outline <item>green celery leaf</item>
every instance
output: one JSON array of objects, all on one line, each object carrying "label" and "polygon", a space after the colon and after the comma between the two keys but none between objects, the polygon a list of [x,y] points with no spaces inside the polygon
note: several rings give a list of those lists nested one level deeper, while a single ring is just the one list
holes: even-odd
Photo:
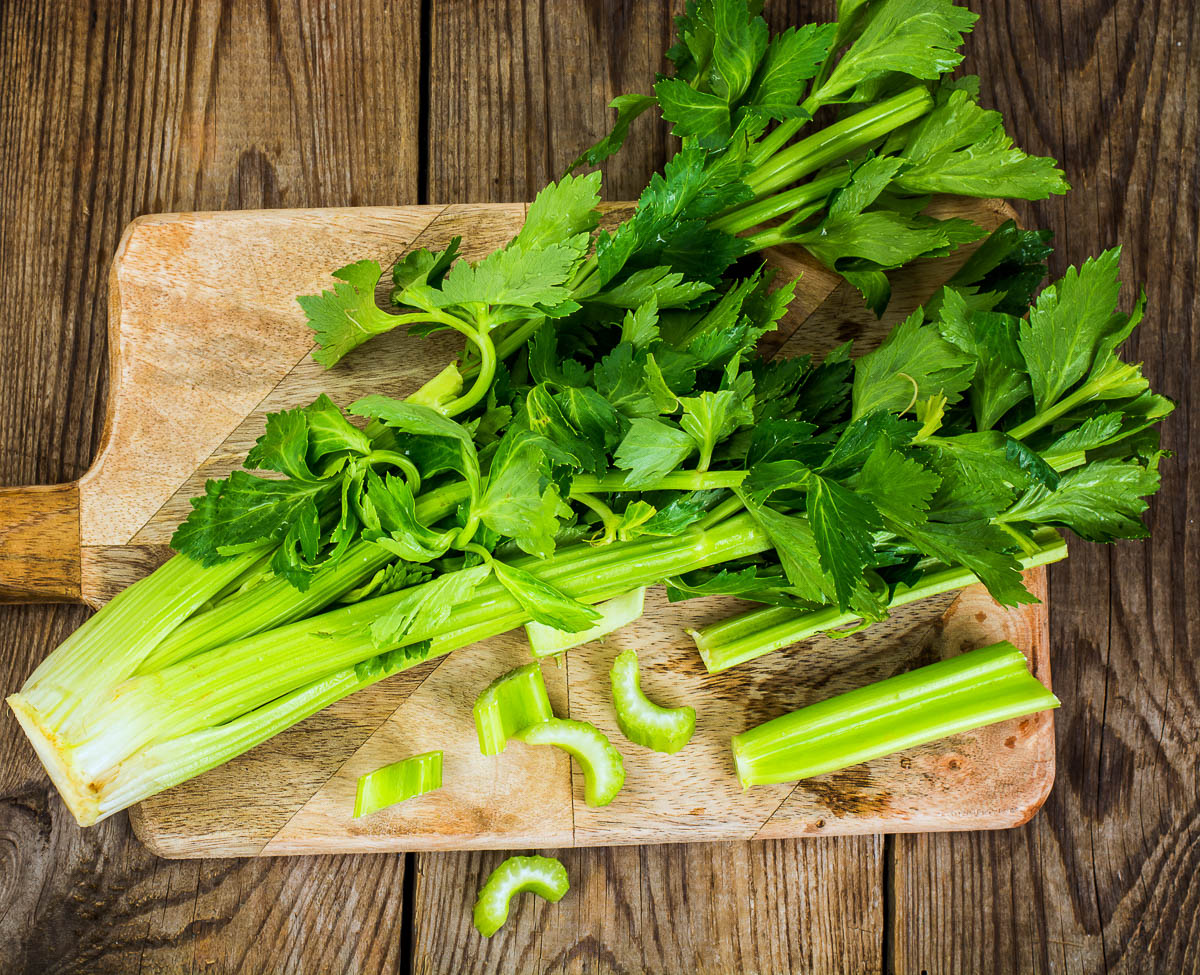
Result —
[{"label": "green celery leaf", "polygon": [[1033,293],[1047,274],[1046,261],[1052,251],[1049,242],[1053,232],[1046,230],[1023,230],[1009,219],[989,235],[947,283],[953,287],[984,293],[994,293],[1000,300],[989,305],[989,310],[1023,317],[1032,299]]},{"label": "green celery leaf", "polygon": [[381,679],[428,659],[432,652],[432,645],[429,639],[378,654],[355,665],[355,675],[357,680],[362,681]]},{"label": "green celery leaf", "polygon": [[573,242],[549,244],[528,250],[513,246],[495,251],[474,265],[461,260],[446,275],[441,290],[434,295],[434,303],[440,307],[479,304],[495,306],[504,305],[532,308],[538,305],[553,306],[570,298],[571,293],[566,285],[586,245],[586,235],[580,235],[583,239],[579,246]]},{"label": "green celery leaf", "polygon": [[638,417],[634,419],[617,449],[614,460],[615,466],[629,472],[626,477],[626,484],[632,488],[638,488],[678,468],[696,448],[696,443],[692,436],[678,428],[648,417]]},{"label": "green celery leaf", "polygon": [[732,105],[746,92],[767,49],[769,32],[766,22],[745,0],[712,0],[714,35],[712,58],[714,70],[711,77],[713,91]]},{"label": "green celery leaf", "polygon": [[1160,482],[1156,457],[1148,465],[1112,458],[1092,462],[1063,474],[1056,489],[1051,490],[1043,484],[1034,484],[1001,518],[1003,522],[1064,525],[1088,541],[1110,542],[1120,538],[1144,538],[1150,534],[1140,519],[1147,507],[1145,498],[1157,492]]},{"label": "green celery leaf", "polygon": [[[403,401],[373,393],[350,404],[349,411],[355,415],[378,419],[393,429],[421,437],[445,438],[451,440],[457,448],[458,462],[437,469],[457,469],[468,482],[473,497],[478,497],[481,479],[479,463],[474,441],[470,432],[456,421],[427,406],[407,401]],[[424,468],[424,475],[430,476],[437,471]]]},{"label": "green celery leaf", "polygon": [[838,604],[843,609],[849,608],[852,595],[863,585],[865,569],[874,559],[873,532],[883,528],[878,511],[869,499],[850,490],[835,481],[813,474],[806,484],[806,510],[822,567],[833,578]]},{"label": "green celery leaf", "polygon": [[304,409],[298,408],[267,414],[265,431],[248,453],[245,462],[246,468],[272,470],[301,481],[317,480],[309,467],[307,458],[309,445],[308,420]]},{"label": "green celery leaf", "polygon": [[622,322],[620,343],[629,344],[636,350],[643,349],[657,340],[659,336],[657,302],[652,298],[637,307],[627,312]]},{"label": "green celery leaf", "polygon": [[1009,437],[1006,442],[1006,458],[1017,463],[1020,468],[1027,473],[1032,481],[1040,484],[1053,491],[1058,487],[1060,476],[1038,453],[1022,442]]},{"label": "green celery leaf", "polygon": [[1018,346],[1021,321],[1017,317],[995,312],[971,312],[961,292],[951,288],[945,288],[937,327],[942,337],[975,360],[973,380],[968,394],[978,430],[991,429],[1011,409],[1028,397],[1031,387]]},{"label": "green celery leaf", "polygon": [[320,515],[311,498],[299,508],[280,546],[271,560],[270,566],[273,573],[284,578],[299,591],[305,591],[309,587],[320,544]]},{"label": "green celery leaf", "polygon": [[668,78],[655,83],[654,90],[664,118],[673,123],[672,134],[680,138],[696,138],[704,148],[716,148],[729,141],[732,133],[732,123],[728,101],[721,96],[697,90],[679,78]]},{"label": "green celery leaf", "polygon": [[637,352],[631,344],[622,343],[597,363],[594,370],[594,384],[597,391],[615,410],[631,418],[656,416],[659,412],[654,398],[646,382],[643,356]]},{"label": "green celery leaf", "polygon": [[555,398],[563,413],[574,429],[590,442],[600,447],[605,451],[610,451],[619,443],[621,434],[620,416],[611,404],[595,388],[568,386],[560,389]]},{"label": "green celery leaf", "polygon": [[865,81],[894,73],[904,74],[917,79],[932,80],[956,67],[964,56],[958,51],[963,42],[963,35],[971,30],[978,15],[947,0],[882,0],[871,12],[863,30],[840,59],[828,78],[812,96],[817,105],[830,103]]},{"label": "green celery leaf", "polygon": [[683,411],[679,422],[681,427],[693,438],[699,451],[698,470],[706,470],[711,460],[713,451],[718,442],[726,438],[737,428],[752,422],[753,416],[743,399],[731,389],[723,389],[716,392],[706,391],[697,396],[680,398],[679,403]]},{"label": "green celery leaf", "polygon": [[821,448],[819,458],[806,454],[812,445],[813,435],[817,429],[815,424],[795,419],[771,419],[758,422],[754,425],[746,456],[746,465],[753,477],[756,466],[774,461],[794,458],[811,466],[817,464],[824,458],[825,450]]},{"label": "green celery leaf", "polygon": [[594,609],[568,596],[550,584],[528,571],[496,560],[491,564],[497,578],[535,622],[569,632],[577,632],[587,629],[601,618],[601,614]]},{"label": "green celery leaf", "polygon": [[567,174],[556,183],[549,183],[540,191],[528,208],[524,225],[508,248],[531,252],[546,248],[581,234],[589,234],[596,227],[599,217],[598,207],[601,176],[598,172],[576,177]]},{"label": "green celery leaf", "polygon": [[391,647],[413,633],[425,640],[434,634],[449,618],[456,607],[470,599],[474,592],[492,573],[491,567],[485,564],[440,575],[416,589],[410,590],[417,598],[399,598],[390,611],[375,618],[370,625],[371,636],[376,647],[383,648]]},{"label": "green celery leaf", "polygon": [[879,442],[895,450],[912,442],[916,432],[916,426],[912,421],[904,420],[884,409],[877,408],[847,424],[821,468],[823,476],[839,478],[855,473],[862,467]]},{"label": "green celery leaf", "polygon": [[858,418],[871,411],[881,409],[896,413],[906,412],[919,400],[938,394],[946,396],[949,403],[955,403],[970,383],[975,366],[974,358],[960,351],[940,336],[934,327],[922,324],[922,313],[919,308],[906,321],[895,327],[881,346],[855,362],[853,390],[853,417]]},{"label": "green celery leaf", "polygon": [[834,599],[835,583],[823,570],[814,535],[807,520],[803,518],[784,514],[755,501],[743,492],[738,492],[749,511],[771,540],[789,581],[800,598],[813,603],[825,603]]},{"label": "green celery leaf", "polygon": [[173,547],[210,565],[223,550],[270,540],[275,541],[283,538],[292,522],[306,505],[314,502],[318,505],[338,487],[337,480],[308,482],[259,478],[236,469],[224,482],[208,482],[204,499],[194,499],[195,510],[176,532],[172,540]]},{"label": "green celery leaf", "polygon": [[1120,287],[1118,275],[1120,250],[1115,248],[1087,261],[1079,269],[1069,268],[1063,278],[1043,289],[1020,330],[1019,346],[1030,376],[1037,409],[1041,411],[1052,405],[1078,381],[1086,376],[1098,360],[1102,342],[1127,324],[1127,317],[1114,314]]},{"label": "green celery leaf", "polygon": [[681,533],[690,525],[703,518],[724,493],[722,490],[690,492],[680,496],[667,504],[662,506],[649,518],[636,526],[636,530],[630,533],[629,537],[645,536],[672,537]]},{"label": "green celery leaf", "polygon": [[1016,490],[1022,490],[1028,485],[1028,477],[1018,464],[1007,456],[1007,437],[995,430],[947,437],[931,437],[918,444],[922,459],[930,458],[926,465],[933,468],[942,479],[942,484],[931,503],[931,511],[939,521],[959,522],[990,518],[1010,504]]},{"label": "green celery leaf", "polygon": [[940,475],[922,465],[918,460],[905,456],[880,439],[851,483],[855,492],[869,500],[885,520],[895,526],[911,526],[925,523],[930,502],[941,484]]},{"label": "green celery leaf", "polygon": [[610,132],[576,158],[568,167],[568,173],[582,166],[596,166],[620,150],[626,139],[630,125],[649,108],[657,104],[656,97],[640,94],[626,94],[615,97],[609,104],[609,108],[617,110],[617,118]]},{"label": "green celery leaf", "polygon": [[946,193],[973,197],[1004,197],[1039,201],[1052,194],[1063,194],[1069,188],[1053,159],[1027,155],[1014,145],[1005,130],[1001,113],[985,110],[977,104],[968,92],[960,89],[951,92],[936,108],[917,123],[902,155],[907,165],[895,184],[902,190],[918,194]]},{"label": "green celery leaf", "polygon": [[452,538],[452,532],[437,532],[422,525],[417,519],[413,495],[403,478],[390,474],[383,480],[371,469],[366,475],[364,489],[359,499],[359,512],[365,527],[362,533],[364,538],[410,562],[425,563],[446,553]]},{"label": "green celery leaf", "polygon": [[713,289],[711,285],[703,281],[686,280],[683,274],[665,266],[656,266],[635,271],[617,284],[591,296],[588,300],[595,303],[629,309],[637,308],[653,301],[658,309],[687,307]]},{"label": "green celery leaf", "polygon": [[388,331],[396,326],[398,318],[383,311],[375,304],[375,291],[382,273],[380,265],[374,260],[363,260],[334,271],[333,275],[339,282],[332,291],[324,291],[319,295],[301,296],[296,299],[305,313],[310,327],[316,332],[318,348],[312,355],[315,360],[326,367],[331,367],[353,349],[373,337]]},{"label": "green celery leaf", "polygon": [[1024,588],[1019,563],[1006,550],[1014,542],[1003,530],[985,521],[967,521],[952,524],[929,522],[920,526],[906,526],[904,535],[925,553],[950,565],[963,565],[977,575],[994,599],[1003,605],[1012,606],[1034,603],[1039,601]]},{"label": "green celery leaf", "polygon": [[459,245],[462,237],[454,236],[446,248],[440,251],[431,251],[422,247],[411,251],[393,266],[392,274],[395,287],[392,293],[392,301],[397,304],[403,304],[403,294],[409,287],[416,286],[439,287],[446,272],[459,256]]},{"label": "green celery leaf", "polygon": [[372,451],[371,439],[361,430],[349,422],[341,411],[326,394],[321,394],[315,401],[303,410],[308,424],[308,452],[311,459],[315,461],[329,454],[345,450],[364,455]]},{"label": "green celery leaf", "polygon": [[751,565],[740,569],[732,570],[724,568],[717,572],[707,571],[696,572],[666,580],[666,590],[669,601],[673,602],[716,595],[730,596],[778,605],[795,605],[796,599],[785,592],[789,585],[788,579],[782,574],[765,571],[759,566]]},{"label": "green celery leaf", "polygon": [[545,384],[540,384],[531,388],[527,395],[524,414],[525,420],[531,430],[543,436],[573,458],[574,466],[591,473],[603,473],[608,467],[605,437],[594,440],[583,434],[572,425],[563,412],[557,400]]},{"label": "green celery leaf", "polygon": [[808,24],[800,27],[791,27],[772,38],[743,104],[768,119],[803,118],[808,114],[799,108],[799,102],[803,99],[807,81],[815,76],[826,57],[837,29],[837,24]]},{"label": "green celery leaf", "polygon": [[552,554],[561,500],[552,483],[543,486],[548,441],[524,428],[511,426],[505,434],[492,460],[486,486],[477,511],[483,524],[502,535],[513,538],[521,549],[529,554],[544,558]]}]

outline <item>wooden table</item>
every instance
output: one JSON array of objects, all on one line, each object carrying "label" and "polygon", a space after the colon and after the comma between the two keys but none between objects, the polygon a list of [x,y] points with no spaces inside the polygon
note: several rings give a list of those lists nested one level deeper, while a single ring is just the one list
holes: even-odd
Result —
[{"label": "wooden table", "polygon": [[[1126,280],[1146,282],[1151,308],[1133,349],[1157,389],[1181,400],[1166,437],[1177,453],[1149,515],[1154,541],[1106,548],[1081,544],[1052,574],[1052,644],[1059,711],[1058,782],[1045,808],[1027,827],[1007,832],[567,851],[575,892],[557,909],[522,903],[502,935],[485,942],[469,928],[472,893],[501,853],[165,862],[133,840],[125,815],[83,832],[67,816],[7,709],[0,711],[0,971],[7,972],[907,972],[1200,971],[1200,614],[1196,611],[1200,477],[1188,478],[1190,432],[1200,432],[1188,370],[1200,377],[1197,280],[1200,210],[1200,10],[1189,0],[973,0],[982,15],[967,64],[984,72],[984,100],[1003,110],[1023,146],[1059,158],[1076,188],[1069,197],[1022,208],[1024,219],[1057,231],[1056,271],[1120,239]],[[663,4],[625,0],[366,0],[267,2],[8,0],[0,15],[0,483],[56,483],[85,470],[100,436],[105,400],[106,270],[124,223],[140,213],[165,210],[527,199],[609,124],[608,98],[649,85],[671,32]],[[9,693],[87,614],[79,607],[0,608],[0,692]],[[670,148],[664,132],[640,126],[605,187],[609,198],[633,197]],[[833,4],[768,2],[771,18],[795,23],[828,15]]]}]

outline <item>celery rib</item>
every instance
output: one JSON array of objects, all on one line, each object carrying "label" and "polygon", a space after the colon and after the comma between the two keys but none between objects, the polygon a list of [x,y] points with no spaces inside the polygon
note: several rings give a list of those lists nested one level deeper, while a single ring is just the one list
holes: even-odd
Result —
[{"label": "celery rib", "polygon": [[1058,699],[1029,673],[1024,655],[1009,643],[1001,642],[848,692],[772,720],[733,737],[732,744],[737,775],[744,789],[754,785],[790,782],[833,771],[946,736],[1058,706]]}]

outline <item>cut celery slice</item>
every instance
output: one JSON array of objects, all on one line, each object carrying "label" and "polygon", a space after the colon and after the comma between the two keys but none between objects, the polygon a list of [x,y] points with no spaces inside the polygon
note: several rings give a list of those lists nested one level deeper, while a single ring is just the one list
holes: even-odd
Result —
[{"label": "cut celery slice", "polygon": [[440,788],[442,784],[443,752],[439,750],[416,755],[378,769],[358,778],[353,816],[358,818]]},{"label": "cut celery slice", "polygon": [[486,756],[498,755],[503,751],[509,738],[526,727],[553,717],[553,711],[550,704],[539,663],[535,662],[515,669],[496,679],[481,693],[475,702],[473,712],[481,753]]},{"label": "cut celery slice", "polygon": [[569,889],[569,881],[565,867],[557,859],[543,856],[514,856],[508,858],[491,873],[479,891],[473,913],[474,926],[484,937],[491,937],[507,921],[511,899],[520,892],[531,892],[553,903],[559,901]]},{"label": "cut celery slice", "polygon": [[596,605],[595,609],[601,613],[601,619],[586,630],[570,632],[535,622],[526,623],[526,633],[533,655],[539,658],[556,654],[582,645],[605,636],[641,617],[644,611],[645,588],[642,587]]},{"label": "cut celery slice", "polygon": [[604,806],[611,802],[622,787],[625,777],[623,759],[618,751],[598,728],[587,722],[569,719],[552,718],[526,728],[514,736],[527,744],[556,746],[566,751],[580,764],[585,776],[585,800],[589,806]]},{"label": "cut celery slice", "polygon": [[648,699],[641,689],[637,653],[632,649],[626,649],[615,658],[610,673],[613,701],[619,726],[626,738],[635,743],[660,752],[671,754],[679,751],[691,738],[695,730],[696,712],[690,705],[672,708],[663,707]]}]

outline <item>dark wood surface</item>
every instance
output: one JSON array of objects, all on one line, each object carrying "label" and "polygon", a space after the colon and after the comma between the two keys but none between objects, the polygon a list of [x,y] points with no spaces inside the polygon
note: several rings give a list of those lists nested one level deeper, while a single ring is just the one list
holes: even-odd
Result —
[{"label": "dark wood surface", "polygon": [[[1200,724],[1197,480],[1189,477],[1189,436],[1197,424],[1188,379],[1197,357],[1200,190],[1200,9],[1188,0],[977,0],[982,15],[968,61],[1024,146],[1059,157],[1076,189],[1065,199],[1021,208],[1024,217],[1057,232],[1056,270],[1121,240],[1126,280],[1146,283],[1151,308],[1135,344],[1155,387],[1181,401],[1166,438],[1175,452],[1150,515],[1153,541],[1106,548],[1078,543],[1051,575],[1054,681],[1061,690],[1057,784],[1043,811],[1022,829],[998,833],[569,851],[574,891],[556,908],[521,902],[505,932],[486,943],[469,928],[469,901],[498,855],[461,854],[174,862],[156,860],[133,840],[124,815],[84,832],[69,820],[6,709],[0,711],[0,972],[907,972],[1188,972],[1200,970]],[[139,213],[178,209],[527,199],[609,122],[603,105],[614,93],[648,86],[670,32],[662,4],[588,0],[361,0],[357,2],[3,2],[0,24],[0,484],[60,483],[86,470],[103,427],[106,269],[124,223]],[[0,693],[16,689],[37,662],[87,615],[80,607],[0,607]],[[631,197],[669,149],[666,134],[642,122],[607,185],[610,198]],[[827,16],[825,4],[767,2],[773,20]]]}]

